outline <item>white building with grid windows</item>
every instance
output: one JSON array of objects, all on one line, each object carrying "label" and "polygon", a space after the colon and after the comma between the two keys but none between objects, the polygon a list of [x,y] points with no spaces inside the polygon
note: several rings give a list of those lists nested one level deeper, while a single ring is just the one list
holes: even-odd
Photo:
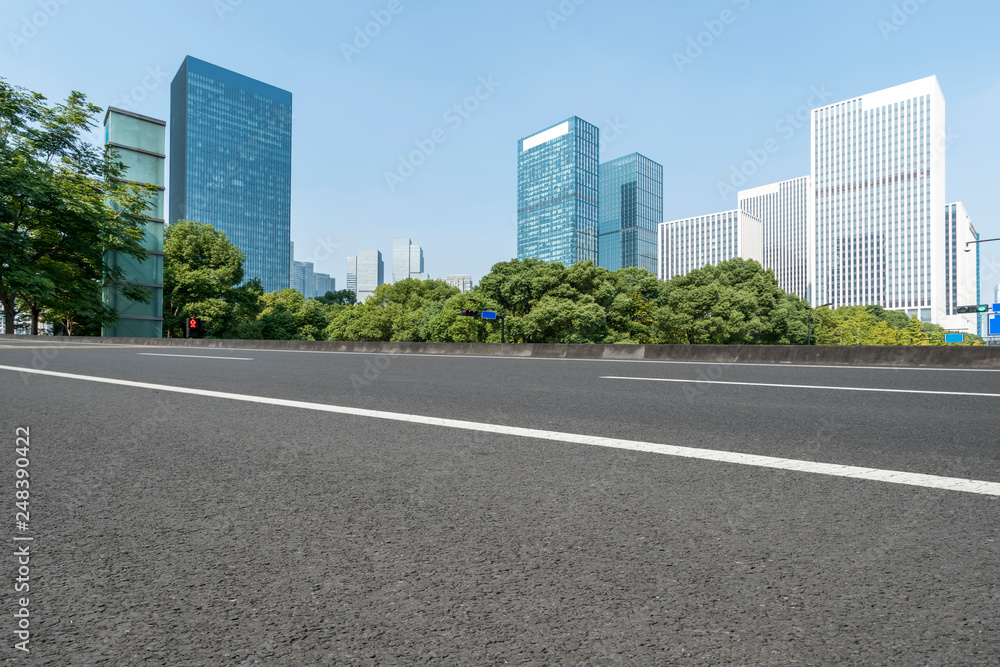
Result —
[{"label": "white building with grid windows", "polygon": [[924,322],[942,323],[947,312],[945,269],[945,159],[946,141],[944,97],[935,76],[812,110],[812,171],[815,187],[816,227],[812,261],[813,303],[833,303],[835,307],[851,305],[876,305],[918,316]]},{"label": "white building with grid windows", "polygon": [[738,257],[763,261],[763,233],[761,221],[750,213],[738,210],[733,210],[707,215],[661,223],[658,230],[658,277],[662,280],[668,280],[679,275],[684,275],[693,270]]},{"label": "white building with grid windows", "polygon": [[763,238],[763,266],[774,271],[780,287],[787,292],[811,301],[809,251],[813,241],[814,220],[815,210],[811,175],[738,192],[739,210],[748,213],[761,222]]},{"label": "white building with grid windows", "polygon": [[949,330],[978,334],[980,316],[976,314],[957,314],[958,306],[979,305],[979,245],[967,246],[968,242],[979,240],[979,235],[967,211],[961,202],[946,204],[945,225],[945,314],[940,324]]}]

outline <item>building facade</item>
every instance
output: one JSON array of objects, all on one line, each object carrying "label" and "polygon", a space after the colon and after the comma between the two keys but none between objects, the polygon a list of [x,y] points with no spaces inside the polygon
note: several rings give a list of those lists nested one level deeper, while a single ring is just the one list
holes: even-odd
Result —
[{"label": "building facade", "polygon": [[377,250],[360,250],[356,257],[356,278],[357,288],[356,293],[358,303],[364,302],[380,285],[384,284],[384,266],[381,252]]},{"label": "building facade", "polygon": [[960,306],[979,305],[981,294],[979,252],[979,244],[972,246],[966,245],[971,242],[980,240],[980,236],[963,204],[959,202],[946,204],[945,221],[945,312],[941,323],[946,329],[981,335],[981,316],[977,314],[958,314],[957,310]]},{"label": "building facade", "polygon": [[473,286],[473,283],[471,274],[451,274],[442,280],[450,285],[458,288],[463,293],[471,291]]},{"label": "building facade", "polygon": [[763,257],[763,231],[761,221],[746,211],[733,210],[707,215],[660,223],[658,237],[658,250],[659,264],[657,274],[660,280],[668,280],[679,275],[684,275],[693,270],[735,258],[751,259],[761,262]]},{"label": "building facade", "polygon": [[350,256],[347,258],[346,277],[346,285],[345,289],[352,291],[357,295],[358,289],[358,260],[357,256]]},{"label": "building facade", "polygon": [[127,300],[113,285],[105,288],[103,294],[104,304],[117,310],[119,317],[115,323],[102,328],[102,335],[106,337],[131,337],[162,338],[163,302],[163,281],[164,203],[166,122],[112,107],[108,109],[104,121],[106,146],[116,149],[120,161],[128,167],[125,177],[126,181],[157,186],[157,194],[148,211],[143,245],[149,253],[147,260],[139,261],[123,253],[107,252],[106,259],[108,265],[122,268],[124,272],[121,282],[141,285],[148,290],[152,298],[150,304]]},{"label": "building facade", "polygon": [[173,222],[184,219],[208,223],[223,233],[246,254],[245,279],[259,278],[267,292],[283,289],[290,284],[291,244],[290,235],[292,93],[189,56],[184,60],[171,85],[171,151],[169,220]]},{"label": "building facade", "polygon": [[599,131],[597,127],[575,116],[567,120],[518,141],[517,258],[533,258],[549,262],[560,262],[567,266],[586,260],[598,263],[599,245]]},{"label": "building facade", "polygon": [[762,265],[774,271],[780,287],[785,291],[811,301],[810,284],[810,251],[814,226],[814,193],[810,175],[738,192],[738,208],[761,221],[763,237]]},{"label": "building facade", "polygon": [[412,278],[426,281],[429,277],[425,270],[424,261],[424,254],[421,246],[413,245],[410,239],[405,238],[401,239],[393,239],[393,257],[392,261],[393,273],[393,282],[398,282],[407,278]]},{"label": "building facade", "polygon": [[311,262],[305,262],[293,261],[293,274],[291,287],[299,291],[307,298],[316,296],[315,291],[315,281],[314,264]]},{"label": "building facade", "polygon": [[812,111],[812,171],[815,188],[816,228],[813,249],[813,302],[833,303],[835,307],[851,305],[875,305],[917,316],[921,321],[941,323],[947,311],[945,271],[945,101],[935,76],[819,108]]},{"label": "building facade", "polygon": [[324,273],[315,273],[314,294],[317,297],[321,297],[325,296],[327,292],[336,292],[336,286],[335,279],[329,275]]},{"label": "building facade", "polygon": [[645,268],[653,274],[657,273],[657,228],[663,221],[663,166],[640,154],[634,153],[599,165],[599,265],[611,271],[629,267]]}]

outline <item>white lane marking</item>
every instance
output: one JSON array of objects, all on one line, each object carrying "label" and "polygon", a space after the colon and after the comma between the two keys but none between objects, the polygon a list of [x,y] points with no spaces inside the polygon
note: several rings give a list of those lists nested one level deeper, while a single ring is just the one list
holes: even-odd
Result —
[{"label": "white lane marking", "polygon": [[2,370],[123,386],[302,409],[504,435],[643,452],[693,459],[875,481],[1000,497],[1000,483],[939,476],[806,461],[610,438],[480,423],[449,419],[289,400],[99,377],[6,366],[0,366]]},{"label": "white lane marking", "polygon": [[136,353],[140,356],[176,357],[207,359],[230,360],[242,360],[249,361],[254,360],[251,358],[227,357],[223,357],[200,355],[172,354],[150,353]]},{"label": "white lane marking", "polygon": [[601,379],[652,382],[662,382],[708,384],[801,389],[828,390],[868,392],[939,395],[1000,398],[1000,394],[991,393],[958,392],[944,391],[877,388],[830,386],[822,386],[791,384],[781,384],[746,382],[701,380],[633,377],[601,376]]}]

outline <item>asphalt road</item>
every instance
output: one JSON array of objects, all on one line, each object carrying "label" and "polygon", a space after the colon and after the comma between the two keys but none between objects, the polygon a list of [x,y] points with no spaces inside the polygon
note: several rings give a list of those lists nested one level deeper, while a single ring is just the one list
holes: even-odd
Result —
[{"label": "asphalt road", "polygon": [[[266,403],[177,391],[183,388],[544,431],[766,456],[934,476],[1000,482],[1000,372],[400,356],[70,345],[2,340],[0,366],[43,371],[43,375],[0,369],[0,428],[8,443],[2,477],[9,498],[8,549],[13,554],[16,536],[31,536],[30,655],[15,649],[17,558],[8,554],[3,635],[10,664],[202,665],[805,664],[994,665],[1000,652],[1000,496],[692,458]],[[30,427],[30,530],[15,530],[15,428]],[[109,385],[52,372],[162,386]]]}]

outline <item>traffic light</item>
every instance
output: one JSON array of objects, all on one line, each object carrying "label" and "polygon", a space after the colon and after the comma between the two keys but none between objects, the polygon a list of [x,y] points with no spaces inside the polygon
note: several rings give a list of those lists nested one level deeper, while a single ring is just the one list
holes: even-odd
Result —
[{"label": "traffic light", "polygon": [[960,306],[957,310],[958,314],[979,313],[986,313],[990,311],[990,306],[985,304],[980,305]]},{"label": "traffic light", "polygon": [[481,311],[471,310],[462,310],[461,313],[462,316],[475,317],[477,318],[481,316]]},{"label": "traffic light", "polygon": [[201,321],[193,317],[185,319],[185,337],[190,338],[201,338]]}]

